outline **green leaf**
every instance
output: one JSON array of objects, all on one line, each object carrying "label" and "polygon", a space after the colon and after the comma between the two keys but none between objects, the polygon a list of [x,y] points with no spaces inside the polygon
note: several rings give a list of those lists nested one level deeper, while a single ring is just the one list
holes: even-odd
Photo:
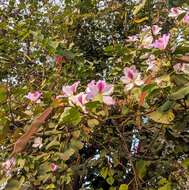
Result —
[{"label": "green leaf", "polygon": [[45,162],[39,166],[38,171],[39,175],[43,176],[44,175],[48,172],[52,171],[51,170],[50,164],[47,162]]},{"label": "green leaf", "polygon": [[7,91],[5,86],[1,85],[0,88],[0,101],[3,102],[6,100],[7,96]]},{"label": "green leaf", "polygon": [[10,181],[9,179],[7,186],[6,185],[6,190],[16,190],[20,189],[20,187],[19,189],[20,185],[19,181],[15,180],[16,179],[11,179]]},{"label": "green leaf", "polygon": [[77,130],[72,132],[73,137],[77,139],[78,138],[79,138],[81,133],[80,130]]},{"label": "green leaf", "polygon": [[142,1],[139,5],[135,6],[133,11],[133,15],[135,15],[142,9],[143,9],[147,1],[148,0],[142,0]]},{"label": "green leaf", "polygon": [[159,108],[160,113],[161,112],[166,112],[171,109],[174,104],[174,101],[168,100]]},{"label": "green leaf", "polygon": [[138,175],[141,179],[146,175],[147,167],[149,164],[150,163],[144,160],[140,160],[136,162],[136,168]]},{"label": "green leaf", "polygon": [[128,185],[126,184],[121,184],[119,188],[119,190],[128,190]]},{"label": "green leaf", "polygon": [[66,57],[68,59],[74,59],[75,58],[75,54],[70,51],[71,50],[66,50],[58,49],[56,53],[59,55]]},{"label": "green leaf", "polygon": [[171,94],[170,98],[174,100],[177,100],[182,99],[187,95],[189,94],[189,86],[185,87],[184,87],[180,89],[174,93]]},{"label": "green leaf", "polygon": [[163,178],[160,179],[158,183],[158,184],[162,186],[163,185],[168,183],[168,180],[167,179],[163,177]]},{"label": "green leaf", "polygon": [[105,179],[106,178],[108,174],[108,169],[109,171],[108,167],[103,167],[100,172],[101,176]]},{"label": "green leaf", "polygon": [[127,115],[129,112],[129,108],[127,106],[123,106],[122,109],[122,113],[123,115]]},{"label": "green leaf", "polygon": [[99,121],[96,119],[89,119],[87,122],[88,126],[92,128],[98,125],[99,125]]},{"label": "green leaf", "polygon": [[172,83],[174,83],[176,86],[181,87],[185,86],[185,83],[186,85],[189,81],[186,75],[182,74],[177,75],[179,74],[177,74],[173,74],[175,75],[171,75],[171,79]]},{"label": "green leaf", "polygon": [[112,185],[114,182],[114,178],[111,176],[106,179],[106,180],[109,185]]},{"label": "green leaf", "polygon": [[72,148],[70,148],[64,152],[61,156],[61,158],[65,161],[67,161],[75,152],[76,151]]},{"label": "green leaf", "polygon": [[92,112],[96,112],[96,111],[100,106],[101,105],[100,102],[96,101],[92,102],[90,102],[86,104],[87,109]]},{"label": "green leaf", "polygon": [[77,150],[78,148],[79,150],[83,148],[84,144],[83,142],[82,144],[82,142],[78,140],[72,139],[71,142],[71,147],[72,147]]},{"label": "green leaf", "polygon": [[58,146],[61,144],[56,140],[51,141],[48,145],[47,145],[45,149],[47,150],[53,147]]},{"label": "green leaf", "polygon": [[158,123],[167,124],[168,124],[172,121],[173,121],[175,116],[174,115],[172,111],[163,112],[155,111],[149,114],[148,115],[149,118]]},{"label": "green leaf", "polygon": [[65,108],[64,112],[61,114],[59,122],[62,122],[70,124],[77,125],[80,123],[81,119],[81,117],[79,111],[75,108]]},{"label": "green leaf", "polygon": [[160,190],[172,190],[171,185],[172,184],[168,182],[168,183],[163,186],[157,189]]},{"label": "green leaf", "polygon": [[18,159],[17,161],[17,165],[21,168],[23,168],[25,164],[25,159]]},{"label": "green leaf", "polygon": [[186,158],[186,159],[182,161],[182,166],[187,169],[188,167],[189,169],[189,158]]},{"label": "green leaf", "polygon": [[56,186],[54,184],[50,184],[46,186],[46,189],[56,189]]}]

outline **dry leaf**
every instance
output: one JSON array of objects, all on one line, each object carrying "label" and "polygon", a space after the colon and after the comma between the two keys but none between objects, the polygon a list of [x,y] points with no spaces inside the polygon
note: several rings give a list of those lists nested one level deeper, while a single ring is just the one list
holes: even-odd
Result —
[{"label": "dry leaf", "polygon": [[31,127],[27,130],[25,134],[23,135],[16,141],[14,145],[13,152],[11,153],[11,157],[20,152],[24,149],[27,143],[37,131],[39,126],[44,123],[48,116],[49,116],[53,109],[54,108],[50,107],[48,108],[38,117],[32,122]]}]

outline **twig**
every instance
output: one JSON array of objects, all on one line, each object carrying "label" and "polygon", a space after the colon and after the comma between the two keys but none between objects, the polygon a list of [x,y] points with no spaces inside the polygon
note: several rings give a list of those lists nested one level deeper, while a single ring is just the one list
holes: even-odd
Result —
[{"label": "twig", "polygon": [[134,164],[132,160],[131,155],[128,148],[127,143],[121,133],[117,127],[116,129],[117,131],[119,136],[121,139],[123,143],[123,147],[126,152],[126,153],[128,157],[128,159],[131,165],[133,171],[135,183],[135,188],[136,186],[135,190],[139,190],[140,183],[139,185],[139,183],[137,174],[135,168]]}]

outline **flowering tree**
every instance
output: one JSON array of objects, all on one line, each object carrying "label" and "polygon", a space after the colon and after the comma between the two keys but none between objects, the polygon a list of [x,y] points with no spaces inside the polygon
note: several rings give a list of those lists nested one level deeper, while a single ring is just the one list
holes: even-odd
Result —
[{"label": "flowering tree", "polygon": [[1,142],[0,161],[0,189],[53,189],[76,190],[82,189],[137,190],[147,189],[154,190],[189,189],[189,150],[188,146],[189,92],[189,5],[186,1],[143,0],[139,2],[133,1],[109,1],[86,0],[80,1],[53,2],[49,1],[6,1],[0,5],[1,18],[0,31],[1,38],[0,49],[1,72],[0,99],[0,138]]}]

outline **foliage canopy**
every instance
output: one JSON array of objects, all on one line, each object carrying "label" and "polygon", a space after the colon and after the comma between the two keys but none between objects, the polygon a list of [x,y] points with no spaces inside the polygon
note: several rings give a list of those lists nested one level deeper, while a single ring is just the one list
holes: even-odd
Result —
[{"label": "foliage canopy", "polygon": [[0,187],[10,190],[19,189],[53,189],[76,190],[80,189],[103,190],[173,190],[180,190],[189,189],[189,110],[189,2],[185,0],[143,0],[139,1],[123,0],[67,0],[58,2],[48,0],[28,1],[5,0],[0,2],[0,139]]}]

